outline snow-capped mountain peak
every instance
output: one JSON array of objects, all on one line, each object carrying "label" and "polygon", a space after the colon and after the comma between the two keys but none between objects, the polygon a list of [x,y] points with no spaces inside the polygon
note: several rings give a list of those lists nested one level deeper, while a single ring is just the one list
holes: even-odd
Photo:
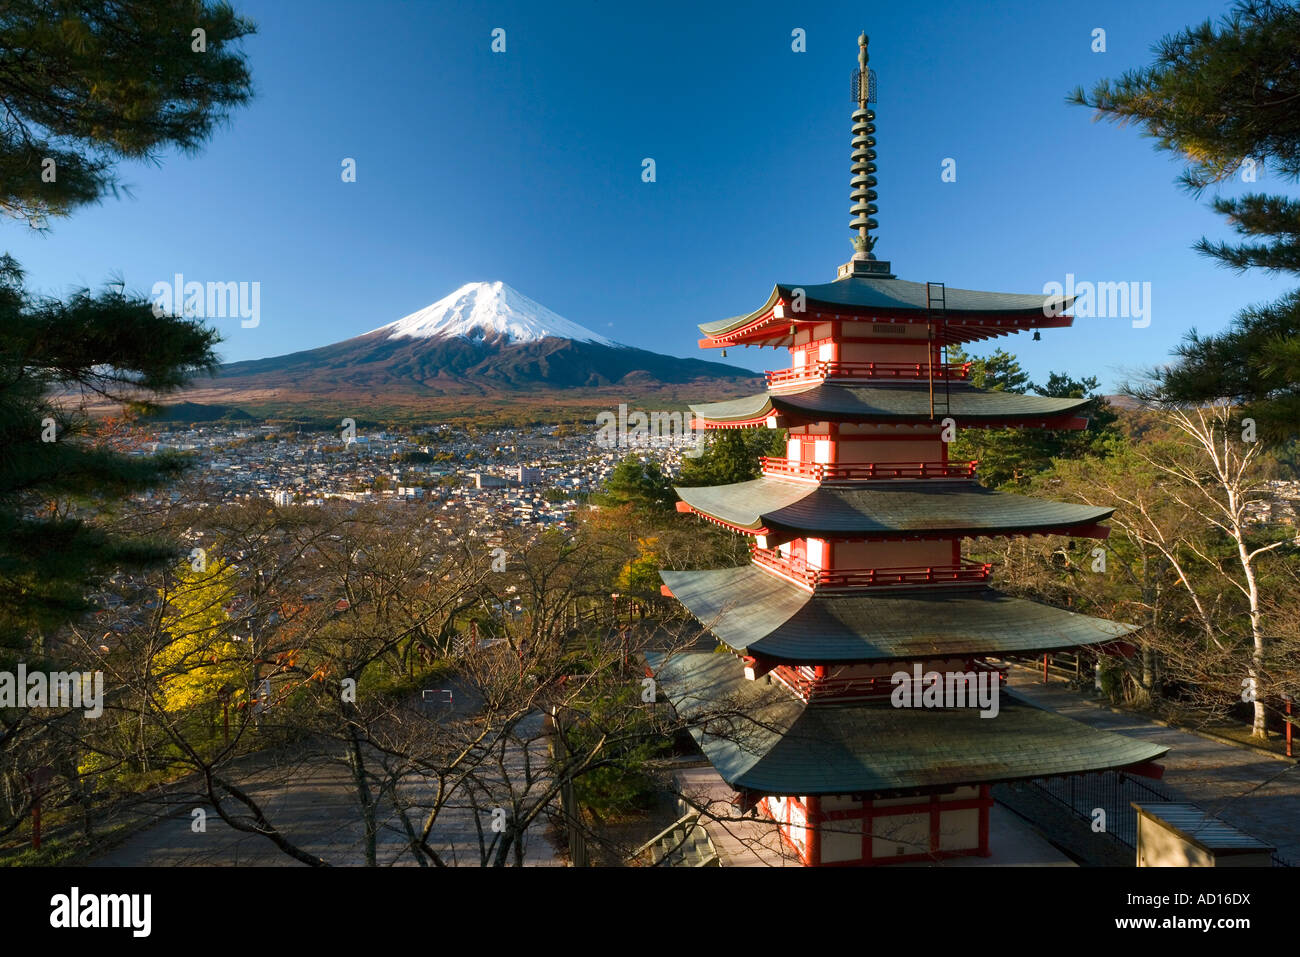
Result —
[{"label": "snow-capped mountain peak", "polygon": [[619,344],[562,317],[502,282],[470,282],[447,296],[407,316],[371,331],[388,331],[388,338],[461,338],[482,341],[528,342],[550,337],[580,341],[615,347]]}]

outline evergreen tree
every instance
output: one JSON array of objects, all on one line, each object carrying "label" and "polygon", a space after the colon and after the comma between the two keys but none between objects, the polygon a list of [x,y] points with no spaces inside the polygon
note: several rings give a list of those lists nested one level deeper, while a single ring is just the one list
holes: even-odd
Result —
[{"label": "evergreen tree", "polygon": [[1050,468],[1053,458],[1076,458],[1086,454],[1103,454],[1119,435],[1116,415],[1104,398],[1096,394],[1100,382],[1094,377],[1077,380],[1064,373],[1051,372],[1045,385],[1033,385],[1014,355],[999,348],[988,357],[970,357],[959,349],[949,349],[950,362],[971,362],[970,380],[976,387],[1019,394],[1034,393],[1057,398],[1093,398],[1080,414],[1089,418],[1088,428],[1078,432],[1035,429],[959,429],[950,451],[951,461],[978,460],[980,482],[990,487],[1023,485],[1034,475]]},{"label": "evergreen tree", "polygon": [[[126,562],[160,562],[174,550],[112,530],[102,518],[113,502],[174,475],[181,465],[175,458],[126,455],[94,440],[92,422],[69,411],[78,392],[131,403],[179,388],[198,371],[214,367],[216,333],[186,319],[156,315],[149,301],[118,288],[77,292],[65,299],[39,297],[26,290],[20,265],[7,255],[0,261],[0,485],[0,646],[23,649],[37,636],[82,612],[86,585]],[[0,94],[6,106],[0,122],[0,209],[37,227],[118,190],[116,164],[125,159],[155,160],[169,146],[193,152],[251,91],[245,57],[232,46],[254,29],[226,4],[187,0],[9,0],[0,7]]]},{"label": "evergreen tree", "polygon": [[1110,454],[1121,440],[1123,433],[1119,425],[1119,416],[1105,397],[1099,393],[1100,381],[1094,376],[1076,379],[1064,373],[1050,372],[1046,384],[1030,384],[1030,392],[1053,398],[1090,398],[1079,414],[1088,419],[1088,427],[1080,431],[1040,431],[1047,459],[1075,459],[1086,455],[1103,456]]},{"label": "evergreen tree", "polygon": [[150,304],[117,291],[76,293],[70,300],[36,299],[23,290],[21,271],[10,256],[0,257],[0,321],[6,333],[0,340],[0,645],[21,648],[28,633],[49,630],[85,609],[84,586],[122,564],[156,563],[175,553],[167,545],[113,533],[100,518],[111,501],[174,476],[184,464],[177,456],[133,456],[112,450],[94,440],[92,422],[67,410],[68,392],[54,393],[77,385],[105,395],[124,397],[139,390],[162,391],[177,387],[191,371],[212,366],[215,333],[190,321],[154,316]]},{"label": "evergreen tree", "polygon": [[948,362],[958,364],[969,362],[971,366],[969,378],[970,383],[977,388],[1020,394],[1026,393],[1031,387],[1028,374],[1021,368],[1015,355],[998,348],[990,355],[985,357],[973,357],[968,355],[959,347],[950,347],[948,351]]},{"label": "evergreen tree", "polygon": [[63,216],[120,189],[115,165],[122,159],[156,160],[167,147],[196,152],[228,115],[229,108],[245,103],[251,96],[250,78],[244,57],[231,46],[255,30],[251,23],[236,15],[228,3],[197,0],[8,0],[0,6],[0,95],[6,107],[0,122],[0,209],[43,226],[47,216]]},{"label": "evergreen tree", "polygon": [[602,490],[591,497],[595,504],[606,507],[618,507],[630,505],[638,509],[656,510],[671,510],[675,497],[670,481],[655,461],[643,462],[634,455],[629,454],[616,467],[607,480]]},{"label": "evergreen tree", "polygon": [[[1136,122],[1165,150],[1180,154],[1187,164],[1180,181],[1195,193],[1245,171],[1257,175],[1265,165],[1288,181],[1300,176],[1300,7],[1271,0],[1240,0],[1216,29],[1210,20],[1162,40],[1154,65],[1097,84],[1090,94],[1078,89],[1070,97],[1074,103],[1095,108],[1102,117],[1120,122]],[[1182,404],[1227,399],[1249,406],[1244,413],[1257,419],[1261,436],[1281,438],[1294,434],[1300,410],[1300,293],[1293,292],[1274,303],[1242,310],[1225,332],[1205,337],[1192,330],[1175,352],[1180,362],[1152,373],[1152,385],[1134,392],[1145,398]],[[1216,197],[1212,205],[1245,241],[1232,244],[1201,239],[1194,248],[1228,267],[1300,274],[1300,201],[1287,196],[1252,193],[1236,198]]]},{"label": "evergreen tree", "polygon": [[747,481],[760,477],[762,456],[783,457],[785,453],[786,430],[756,429],[727,429],[714,432],[700,457],[684,459],[681,474],[676,484],[685,487],[724,485]]}]

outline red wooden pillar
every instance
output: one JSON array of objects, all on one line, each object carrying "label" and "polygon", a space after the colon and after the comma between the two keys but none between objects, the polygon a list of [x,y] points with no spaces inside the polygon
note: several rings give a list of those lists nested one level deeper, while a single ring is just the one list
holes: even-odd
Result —
[{"label": "red wooden pillar", "polygon": [[1049,655],[1045,653],[1043,657],[1043,683],[1048,685],[1049,675]]},{"label": "red wooden pillar", "polygon": [[811,794],[805,798],[805,813],[806,823],[805,838],[806,856],[805,865],[810,866],[818,866],[821,862],[821,814],[820,797]]},{"label": "red wooden pillar", "polygon": [[979,843],[978,848],[980,856],[987,857],[991,855],[989,836],[991,807],[992,803],[991,796],[991,789],[989,785],[981,785],[979,792],[981,802],[979,810]]},{"label": "red wooden pillar", "polygon": [[930,821],[929,850],[931,854],[936,854],[940,851],[941,839],[941,830],[940,826],[942,810],[940,796],[938,793],[930,795]]},{"label": "red wooden pillar", "polygon": [[1292,757],[1292,736],[1293,728],[1291,720],[1292,710],[1292,697],[1288,694],[1285,698],[1286,707],[1285,705],[1286,723],[1285,731],[1286,745],[1286,757]]},{"label": "red wooden pillar", "polygon": [[33,849],[39,850],[41,846],[41,814],[43,797],[47,790],[53,775],[52,769],[47,766],[43,766],[24,774],[25,781],[32,798],[31,813],[31,825],[32,831],[31,840]]},{"label": "red wooden pillar", "polygon": [[873,864],[873,851],[874,805],[872,797],[864,798],[863,841],[862,862],[866,865]]}]

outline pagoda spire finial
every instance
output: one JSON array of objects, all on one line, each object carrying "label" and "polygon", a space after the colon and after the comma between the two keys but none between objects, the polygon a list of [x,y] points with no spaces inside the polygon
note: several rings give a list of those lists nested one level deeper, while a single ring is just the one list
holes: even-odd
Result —
[{"label": "pagoda spire finial", "polygon": [[890,262],[877,260],[873,251],[877,238],[870,233],[879,226],[873,216],[877,213],[875,130],[875,114],[871,106],[877,102],[877,86],[874,71],[869,69],[868,36],[864,31],[858,38],[858,67],[852,75],[852,98],[854,102],[852,125],[851,228],[856,234],[852,240],[855,252],[850,261],[839,267],[837,279],[862,278],[893,278]]},{"label": "pagoda spire finial", "polygon": [[879,225],[873,217],[878,210],[876,204],[875,127],[874,123],[875,115],[869,104],[875,101],[875,91],[872,74],[868,67],[868,37],[864,31],[859,37],[859,69],[853,81],[857,104],[852,116],[853,124],[852,129],[851,228],[859,234],[853,240],[855,251],[854,260],[874,260],[873,248],[876,240],[869,232]]}]

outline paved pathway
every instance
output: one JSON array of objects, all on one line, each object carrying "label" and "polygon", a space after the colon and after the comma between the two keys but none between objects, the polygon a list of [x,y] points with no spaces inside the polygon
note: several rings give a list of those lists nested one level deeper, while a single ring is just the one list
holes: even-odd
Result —
[{"label": "paved pathway", "polygon": [[[364,832],[349,770],[342,762],[318,755],[288,762],[268,760],[260,770],[236,776],[236,782],[262,806],[268,819],[298,847],[334,865],[360,866],[365,864]],[[176,795],[138,807],[134,813],[159,818],[92,862],[92,866],[292,866],[300,863],[260,835],[233,830],[207,807],[205,832],[194,832],[192,809],[206,806],[201,800]],[[476,866],[481,862],[474,808],[462,802],[442,808],[429,842],[448,863]],[[417,866],[399,815],[390,802],[380,808],[375,854],[379,866]],[[524,836],[524,859],[527,866],[563,866],[564,862],[547,834],[547,817],[542,814]],[[422,818],[417,805],[433,801],[433,784],[403,788],[402,799],[417,809],[410,815],[418,825]],[[520,788],[524,759],[522,748],[510,747],[505,765],[516,788]],[[545,742],[535,739],[530,747],[531,768],[546,767]],[[528,734],[536,731],[542,718],[536,714],[526,722]],[[481,819],[490,842],[490,811],[482,810]],[[530,792],[545,786],[544,778],[536,778]],[[490,764],[480,770],[491,779]]]},{"label": "paved pathway", "polygon": [[1278,760],[1247,748],[1238,747],[1160,725],[1140,715],[1101,708],[1060,681],[1043,686],[1040,673],[1012,667],[1009,684],[1015,693],[1029,702],[1095,727],[1169,747],[1169,753],[1159,761],[1166,771],[1158,786],[1176,800],[1191,801],[1245,832],[1276,845],[1281,856],[1300,863],[1300,765],[1293,761]]}]

